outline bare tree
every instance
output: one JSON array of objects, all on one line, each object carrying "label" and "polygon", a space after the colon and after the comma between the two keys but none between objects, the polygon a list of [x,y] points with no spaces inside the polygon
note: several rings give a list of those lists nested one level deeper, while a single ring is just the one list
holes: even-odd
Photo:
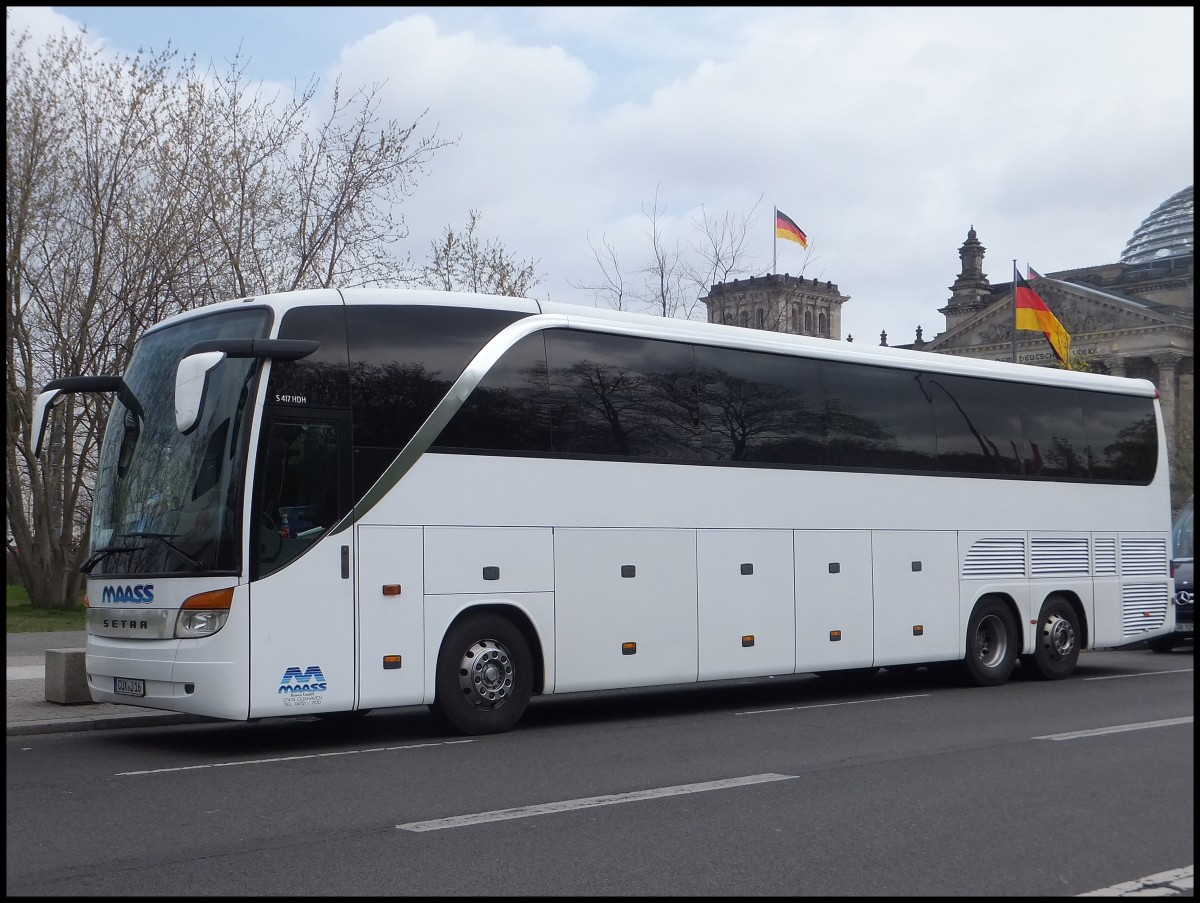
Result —
[{"label": "bare tree", "polygon": [[117,58],[87,48],[82,33],[58,36],[35,48],[26,35],[9,42],[6,109],[7,221],[6,514],[19,575],[36,606],[72,605],[80,595],[99,435],[108,411],[106,400],[90,395],[69,396],[52,423],[43,457],[33,458],[30,425],[35,394],[48,381],[59,376],[122,372],[140,333],[166,315],[230,296],[411,277],[411,265],[389,253],[389,246],[404,235],[403,221],[394,211],[434,153],[452,142],[416,135],[420,119],[408,126],[378,121],[378,86],[345,96],[336,85],[328,118],[309,131],[314,82],[285,102],[252,92],[238,57],[222,75],[166,52]]},{"label": "bare tree", "polygon": [[681,314],[688,319],[694,311],[694,299],[688,300],[685,290],[685,268],[682,260],[678,238],[672,243],[664,234],[662,220],[666,211],[665,205],[660,208],[659,192],[657,188],[654,200],[650,206],[642,204],[642,211],[648,222],[646,236],[650,243],[650,258],[638,271],[644,278],[644,297],[653,311],[664,317],[674,317]]},{"label": "bare tree", "polygon": [[601,248],[596,248],[589,235],[587,240],[593,260],[600,269],[601,281],[594,284],[571,284],[575,288],[591,292],[614,310],[626,310],[630,299],[630,294],[620,262],[619,254],[616,248],[603,234],[601,240]]},{"label": "bare tree", "polygon": [[699,219],[692,222],[701,235],[697,243],[689,243],[693,252],[686,271],[686,278],[700,294],[706,294],[712,286],[753,272],[750,266],[755,260],[748,247],[751,231],[756,221],[757,212],[762,200],[761,194],[748,214],[736,216],[730,211],[717,218],[702,206]]},{"label": "bare tree", "polygon": [[492,240],[482,243],[477,235],[480,213],[471,209],[465,229],[456,231],[448,225],[440,239],[431,243],[429,260],[420,270],[420,281],[427,286],[448,291],[468,291],[520,297],[527,297],[539,280],[536,272],[537,260],[523,262],[516,260],[498,240]]},{"label": "bare tree", "polygon": [[[700,237],[687,243],[689,252],[682,251],[680,239],[668,237],[665,220],[666,208],[660,198],[660,189],[656,189],[654,201],[642,205],[641,211],[647,222],[648,255],[636,266],[626,269],[614,244],[604,235],[599,247],[588,239],[592,259],[600,271],[600,281],[593,283],[571,283],[575,288],[589,292],[613,309],[650,312],[667,317],[703,319],[707,314],[700,300],[716,284],[755,273],[755,258],[749,248],[761,196],[748,214],[737,216],[729,212],[718,216],[703,207],[691,224]],[[782,328],[784,307],[780,306],[776,328]]]},{"label": "bare tree", "polygon": [[[613,309],[652,312],[665,317],[691,317],[694,313],[695,300],[688,298],[687,287],[688,270],[683,259],[678,239],[672,240],[667,236],[663,221],[667,209],[661,204],[657,188],[654,202],[642,205],[641,211],[647,222],[645,236],[649,242],[650,254],[640,264],[627,271],[621,266],[617,248],[603,235],[599,249],[588,239],[592,259],[601,271],[601,282],[594,284],[571,284],[576,288],[592,292]],[[634,286],[635,277],[640,277],[640,286]]]},{"label": "bare tree", "polygon": [[[296,250],[291,287],[344,285],[348,286],[407,278],[407,267],[398,265],[388,248],[408,233],[395,211],[404,197],[410,196],[433,153],[451,144],[435,137],[417,137],[416,131],[424,114],[406,128],[393,119],[377,129],[378,92],[382,86],[356,92],[348,103],[342,99],[340,86],[335,87],[332,110],[314,138],[305,137],[299,158],[292,170],[297,186],[291,196],[300,202],[292,227]],[[348,127],[343,128],[338,120],[348,118]]]},{"label": "bare tree", "polygon": [[42,462],[32,458],[30,423],[35,389],[53,376],[119,369],[127,354],[125,336],[142,328],[145,312],[127,303],[163,276],[146,243],[168,240],[169,228],[162,228],[175,194],[146,177],[146,163],[155,151],[155,129],[163,104],[159,91],[172,57],[168,52],[130,64],[108,62],[86,49],[81,35],[71,38],[52,39],[32,61],[27,55],[27,40],[22,37],[8,57],[7,112],[7,388],[6,509],[8,528],[18,549],[16,566],[34,604],[52,608],[76,602],[83,585],[78,569],[90,504],[90,490],[98,433],[107,407],[91,396],[67,399],[63,420],[55,421]]}]

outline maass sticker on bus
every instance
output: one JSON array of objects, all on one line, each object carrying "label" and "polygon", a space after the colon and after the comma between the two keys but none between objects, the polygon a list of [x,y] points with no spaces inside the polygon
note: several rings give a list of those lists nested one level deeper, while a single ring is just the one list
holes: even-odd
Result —
[{"label": "maass sticker on bus", "polygon": [[287,668],[281,679],[277,693],[284,698],[282,704],[286,707],[302,707],[322,704],[323,699],[321,695],[328,690],[328,684],[320,666],[309,666],[306,670],[293,666]]}]

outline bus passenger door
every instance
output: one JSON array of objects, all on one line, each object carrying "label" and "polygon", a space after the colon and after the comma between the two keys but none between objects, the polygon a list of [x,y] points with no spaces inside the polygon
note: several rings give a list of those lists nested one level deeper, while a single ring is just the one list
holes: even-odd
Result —
[{"label": "bus passenger door", "polygon": [[419,704],[424,701],[423,532],[422,527],[362,526],[358,528],[358,594],[357,598],[359,654],[358,659],[359,688],[358,709]]},{"label": "bus passenger door", "polygon": [[352,530],[332,531],[351,505],[349,412],[268,406],[264,413],[255,477],[250,546],[252,584],[250,594],[251,640],[250,672],[251,692],[250,717],[315,714],[353,708],[355,692]]}]

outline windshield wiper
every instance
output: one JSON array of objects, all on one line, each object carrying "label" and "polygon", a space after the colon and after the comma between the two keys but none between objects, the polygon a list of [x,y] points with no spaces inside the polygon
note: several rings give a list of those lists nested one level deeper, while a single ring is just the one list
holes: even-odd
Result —
[{"label": "windshield wiper", "polygon": [[204,562],[192,557],[169,540],[179,535],[171,534],[141,531],[118,534],[123,537],[152,539],[160,542],[172,551],[184,559],[196,569],[204,569]]},{"label": "windshield wiper", "polygon": [[132,552],[141,550],[145,546],[109,546],[97,550],[80,566],[80,571],[85,574],[89,574],[100,561],[112,554],[120,552]]}]

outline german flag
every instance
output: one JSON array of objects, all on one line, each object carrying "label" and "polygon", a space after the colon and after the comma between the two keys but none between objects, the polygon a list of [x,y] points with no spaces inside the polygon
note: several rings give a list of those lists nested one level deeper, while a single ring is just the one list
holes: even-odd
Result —
[{"label": "german flag", "polygon": [[775,230],[776,237],[796,242],[807,249],[808,245],[808,240],[806,235],[792,219],[776,209]]},{"label": "german flag", "polygon": [[1070,369],[1070,355],[1071,337],[1046,304],[1014,268],[1015,322],[1016,329],[1042,332],[1050,344],[1060,362]]}]

